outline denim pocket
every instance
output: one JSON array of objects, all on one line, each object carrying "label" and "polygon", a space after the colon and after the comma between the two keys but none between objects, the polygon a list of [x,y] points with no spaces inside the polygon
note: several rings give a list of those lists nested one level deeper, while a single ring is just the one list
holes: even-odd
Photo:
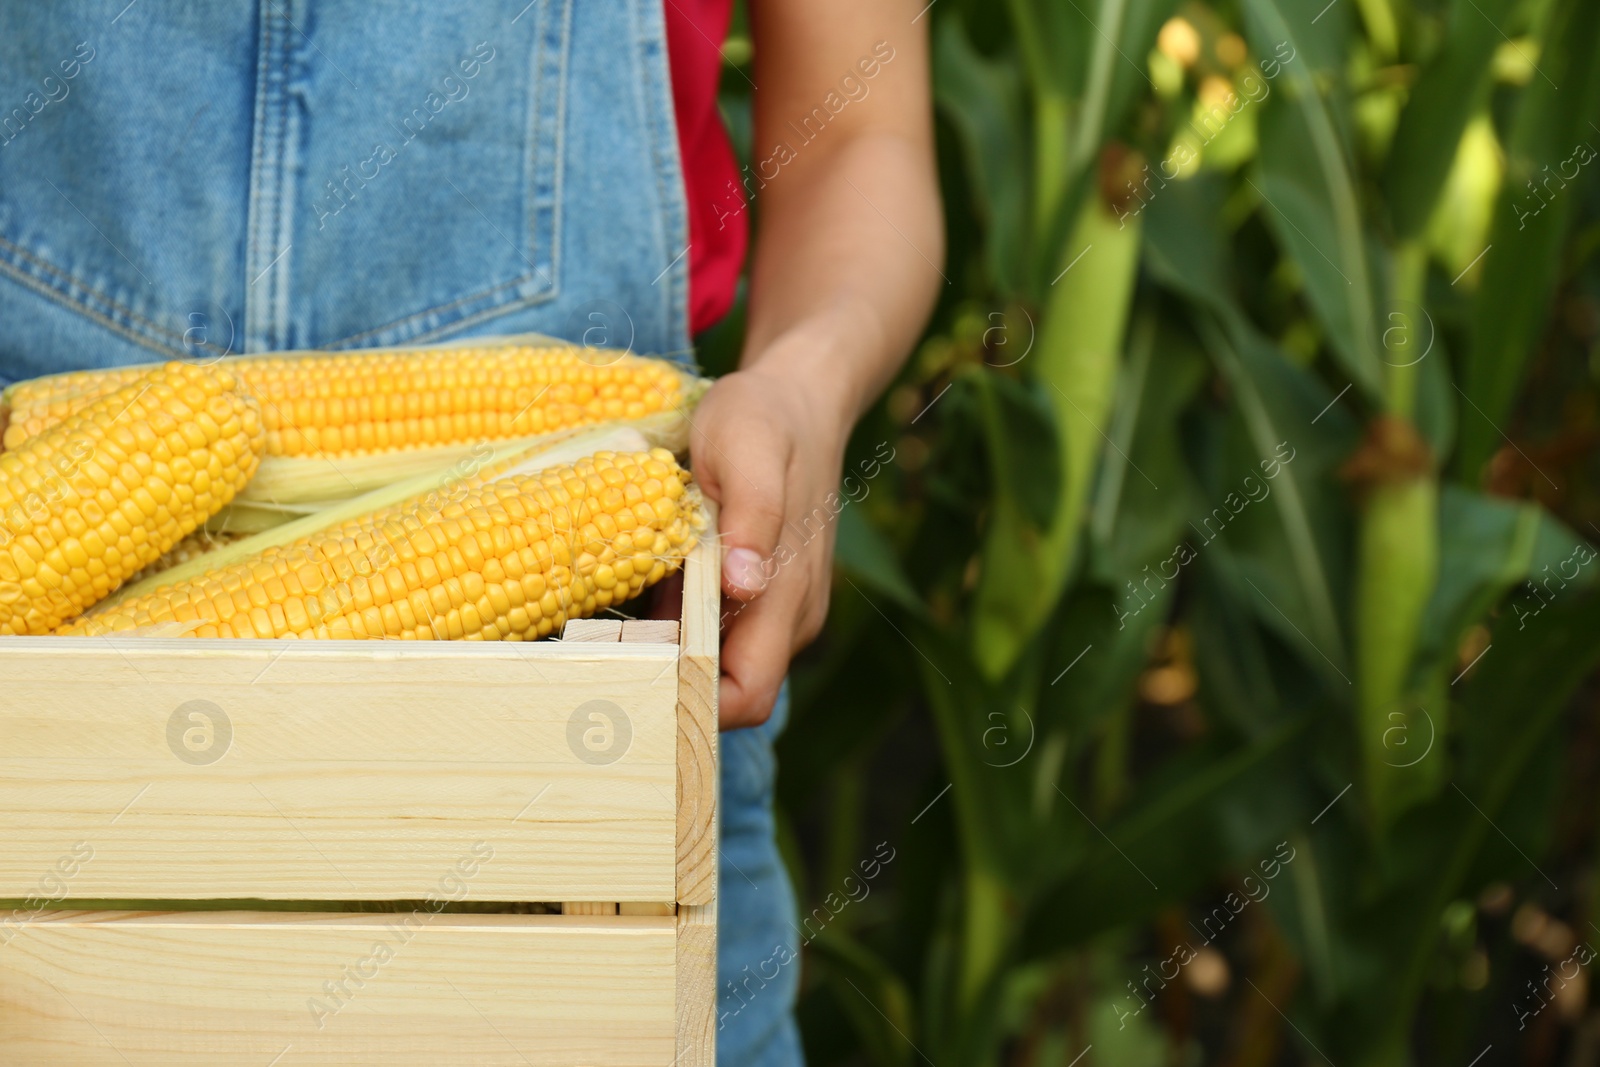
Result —
[{"label": "denim pocket", "polygon": [[[108,13],[100,2],[64,0],[53,4],[0,7],[0,284],[17,284],[150,349],[178,355],[293,347],[360,347],[430,340],[549,299],[557,292],[562,134],[572,0],[542,0],[523,9],[399,0],[379,12],[358,0],[221,0],[160,11],[139,5]],[[21,322],[7,343],[43,351],[57,345],[59,332]],[[90,366],[108,357],[95,350],[49,353],[49,359]]]},{"label": "denim pocket", "polygon": [[[250,165],[249,125],[251,80],[254,28],[251,5],[234,0],[183,7],[137,23],[137,7],[120,19],[91,0],[67,0],[49,5],[4,5],[0,10],[0,284],[14,284],[89,318],[140,346],[173,353],[221,351],[242,308],[244,196]],[[26,321],[7,323],[9,345],[47,347],[53,338],[44,327]],[[101,352],[74,353],[76,364],[99,363]]]},{"label": "denim pocket", "polygon": [[568,0],[541,0],[517,13],[472,3],[450,12],[435,4],[406,5],[403,15],[378,21],[367,4],[324,4],[310,36],[339,44],[339,59],[316,65],[295,92],[304,134],[294,212],[294,290],[295,343],[309,347],[369,347],[434,339],[553,296],[556,291],[563,113],[571,18]]}]

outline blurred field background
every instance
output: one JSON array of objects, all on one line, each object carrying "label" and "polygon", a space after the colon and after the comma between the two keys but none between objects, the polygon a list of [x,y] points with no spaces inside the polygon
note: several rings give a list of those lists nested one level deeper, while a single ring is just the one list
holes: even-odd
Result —
[{"label": "blurred field background", "polygon": [[[907,369],[853,441],[829,628],[794,670],[795,714],[780,751],[784,839],[806,923],[801,1019],[814,1065],[1200,1065],[1592,1064],[1600,1061],[1600,1020],[1590,962],[1600,941],[1596,838],[1600,791],[1597,437],[1600,433],[1600,232],[1594,163],[1600,132],[1600,7],[1591,0],[1007,0],[938,0],[917,22],[931,33],[950,252],[939,310]],[[726,46],[725,111],[748,160],[750,44],[741,20]],[[701,342],[710,369],[727,370],[740,342],[738,314]]]}]

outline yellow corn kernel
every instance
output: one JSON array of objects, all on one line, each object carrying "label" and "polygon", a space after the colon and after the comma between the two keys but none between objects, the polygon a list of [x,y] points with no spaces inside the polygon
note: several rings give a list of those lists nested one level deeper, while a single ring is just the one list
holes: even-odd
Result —
[{"label": "yellow corn kernel", "polygon": [[[228,372],[171,362],[80,408],[0,457],[0,634],[47,634],[159,560],[228,503],[253,475],[265,447],[265,430],[255,406]],[[119,462],[129,448],[153,447],[165,443],[172,462]],[[230,440],[213,421],[201,422],[195,415],[216,405],[225,405],[236,428]],[[182,423],[186,430],[166,442],[154,428]],[[212,462],[221,444],[229,445],[236,461],[225,465]],[[194,484],[199,471],[209,472],[203,489]]]},{"label": "yellow corn kernel", "polygon": [[[442,499],[435,494],[337,525],[87,616],[62,629],[62,633],[99,635],[187,619],[199,620],[195,633],[228,635],[225,590],[235,589],[244,617],[231,631],[241,636],[318,638],[531,639],[557,631],[565,622],[626,599],[678,568],[695,541],[696,492],[678,492],[671,519],[642,504],[636,536],[653,546],[647,574],[634,562],[600,563],[583,549],[597,526],[596,504],[584,495],[591,476],[637,486],[647,480],[686,488],[691,476],[674,461],[662,462],[659,453],[601,454],[535,473],[457,488]],[[402,544],[417,549],[416,565],[387,566]],[[572,513],[563,533],[545,533],[555,508]],[[626,582],[617,573],[627,563]]]},{"label": "yellow corn kernel", "polygon": [[[626,413],[630,419],[681,405],[683,388],[681,373],[662,361],[572,346],[495,345],[406,351],[361,351],[303,356],[244,356],[228,358],[226,367],[258,401],[267,430],[267,455],[347,456],[547,433],[618,418],[604,407],[575,399],[621,381],[638,399]],[[11,415],[1,439],[8,450],[141,377],[138,368],[118,368],[51,376],[15,384],[5,392]],[[209,423],[227,421],[227,409],[212,409],[210,395],[199,391],[187,406],[193,413],[154,431],[178,455],[177,441],[213,432]],[[560,384],[513,387],[510,382],[555,382]]]}]

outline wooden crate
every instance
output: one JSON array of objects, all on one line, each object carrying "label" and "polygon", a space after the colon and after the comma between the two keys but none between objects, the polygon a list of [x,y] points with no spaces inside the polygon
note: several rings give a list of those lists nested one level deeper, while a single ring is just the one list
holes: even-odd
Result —
[{"label": "wooden crate", "polygon": [[116,1065],[300,1067],[357,1064],[711,1067],[715,1053],[718,569],[713,537],[706,536],[686,564],[679,623],[573,622],[563,640],[523,644],[0,638],[0,1036],[0,1059],[7,1067]]}]

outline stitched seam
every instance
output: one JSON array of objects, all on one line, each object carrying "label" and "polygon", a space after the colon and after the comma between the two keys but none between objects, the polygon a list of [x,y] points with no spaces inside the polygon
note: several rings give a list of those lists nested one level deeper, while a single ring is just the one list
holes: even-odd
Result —
[{"label": "stitched seam", "polygon": [[664,12],[655,22],[657,36],[657,79],[662,91],[658,98],[657,149],[669,174],[675,179],[671,187],[672,224],[684,243],[686,252],[681,269],[674,273],[671,310],[674,320],[674,338],[689,353],[685,362],[692,369],[698,370],[698,362],[694,354],[690,317],[692,257],[688,210],[688,194],[678,136],[676,113],[671,103],[670,60],[665,33]]},{"label": "stitched seam", "polygon": [[551,263],[551,289],[558,292],[562,254],[563,215],[565,205],[563,187],[568,86],[570,79],[569,66],[571,47],[572,4],[570,0],[562,6],[560,40],[558,58],[558,92],[554,134],[550,167],[553,175],[549,258]]},{"label": "stitched seam", "polygon": [[[399,343],[409,345],[425,343],[442,338],[447,338],[487,321],[547,303],[555,298],[555,292],[546,290],[523,300],[503,302],[421,332]],[[319,346],[324,350],[332,350],[346,343],[341,341]]]},{"label": "stitched seam", "polygon": [[556,295],[552,292],[546,291],[522,301],[503,303],[475,312],[452,323],[445,324],[417,335],[412,341],[426,341],[449,336],[452,332],[469,328],[482,322],[551,301]]},{"label": "stitched seam", "polygon": [[[424,318],[430,315],[446,312],[475,300],[485,298],[505,288],[520,286],[535,278],[535,274],[529,273],[458,299],[445,304],[407,315],[390,323],[369,329],[329,343],[325,347],[345,344],[392,329],[400,327],[417,319]],[[535,293],[527,299],[532,300],[544,295],[543,293]],[[508,299],[506,306],[513,306],[515,302]]]},{"label": "stitched seam", "polygon": [[[153,335],[181,338],[182,334],[169,330],[80,280],[76,276],[33,254],[0,236],[0,245],[44,271],[59,278],[63,286],[73,287],[102,301],[110,308],[145,326]],[[86,313],[103,314],[94,310],[88,302],[77,299],[65,291],[50,287],[75,305],[81,306]],[[0,259],[0,268],[7,268],[19,277],[29,278],[26,272]],[[42,284],[39,279],[30,279]]]},{"label": "stitched seam", "polygon": [[524,194],[520,200],[525,220],[518,233],[527,241],[535,259],[540,256],[537,243],[539,182],[538,157],[539,140],[542,133],[541,112],[543,96],[548,8],[541,6],[533,23],[533,45],[530,56],[529,71],[531,81],[525,104],[523,163]]},{"label": "stitched seam", "polygon": [[[664,80],[662,67],[667,61],[664,31],[664,14],[661,22],[653,23],[651,39],[639,41],[644,47],[636,58],[641,74],[652,77],[656,110],[647,112],[641,100],[640,109],[652,147],[653,170],[658,196],[658,234],[663,244],[662,255],[670,260],[675,254],[669,227],[688,244],[686,217],[680,210],[680,203],[669,195],[664,171],[677,170],[681,192],[682,165],[677,146],[675,119],[669,107],[663,110],[660,105],[671,100],[670,80]],[[672,267],[668,272],[667,310],[673,349],[692,345],[687,330],[687,282],[690,253],[684,255],[682,268]],[[649,48],[654,45],[658,62],[647,72]],[[672,134],[672,154],[668,155],[664,146],[663,131]],[[637,6],[631,5],[629,10],[638,11]],[[641,76],[635,84],[644,82]]]},{"label": "stitched seam", "polygon": [[[290,131],[289,111],[292,106],[290,95],[294,40],[284,32],[280,64],[281,80],[278,87],[274,193],[272,205],[272,231],[274,245],[284,237],[288,174],[287,160]],[[287,261],[288,247],[280,255],[274,250],[275,260],[269,270],[269,290],[270,342],[275,349],[286,342],[288,294],[285,285],[291,262]],[[295,13],[289,8],[294,0],[282,0],[283,19],[287,25]]]},{"label": "stitched seam", "polygon": [[[281,201],[281,150],[282,132],[278,124],[281,115],[279,98],[284,88],[281,80],[275,84],[270,74],[265,84],[263,134],[263,224],[264,258],[271,255],[278,233],[279,208]],[[279,340],[276,334],[276,299],[277,282],[276,265],[269,260],[264,280],[268,283],[263,303],[262,330],[267,349],[277,349]],[[272,1],[263,4],[274,24],[273,49],[267,53],[281,78],[285,77],[284,58],[288,51],[287,42],[279,42],[278,37],[282,36],[277,4]]]},{"label": "stitched seam", "polygon": [[[282,139],[280,98],[284,88],[283,81],[274,84],[270,72],[264,84],[264,112],[262,126],[263,148],[263,174],[262,191],[264,214],[262,236],[267,242],[262,256],[269,255],[277,237],[281,196],[281,149]],[[262,333],[267,349],[277,348],[279,341],[276,329],[277,279],[276,264],[270,262],[265,269],[268,286],[263,302]],[[275,27],[272,47],[267,54],[269,61],[275,57],[280,80],[287,77],[286,65],[287,43],[279,43],[280,30],[276,4],[270,2],[263,5]]]},{"label": "stitched seam", "polygon": [[252,346],[258,317],[256,299],[251,292],[251,271],[259,255],[259,222],[263,134],[267,68],[271,39],[271,16],[265,4],[261,8],[260,32],[261,38],[257,69],[256,97],[253,110],[253,129],[248,200],[246,256],[242,281],[245,312],[245,335],[243,347],[247,352]]},{"label": "stitched seam", "polygon": [[[651,27],[656,33],[656,57],[657,111],[651,124],[651,132],[663,194],[664,227],[668,225],[685,244],[685,253],[680,267],[675,267],[670,276],[669,309],[675,342],[693,345],[687,331],[688,278],[692,268],[692,255],[686,217],[686,191],[682,159],[678,147],[675,111],[662,103],[671,100],[670,73],[664,69],[669,60],[664,33],[664,12],[660,20]],[[676,242],[669,238],[666,252],[670,255]]]},{"label": "stitched seam", "polygon": [[633,63],[636,75],[632,80],[638,117],[643,127],[643,132],[650,138],[652,163],[651,170],[657,196],[656,224],[655,228],[659,253],[670,261],[672,253],[666,246],[668,242],[665,223],[666,201],[652,115],[644,100],[644,82],[647,75],[644,54],[650,45],[644,37],[639,17],[639,4],[630,1],[628,10],[633,29]]},{"label": "stitched seam", "polygon": [[170,345],[162,345],[156,339],[145,336],[110,318],[38,279],[18,270],[13,265],[0,260],[0,271],[25,288],[38,294],[93,323],[132,342],[162,354],[170,354],[181,351]]},{"label": "stitched seam", "polygon": [[[647,118],[647,130],[651,139],[654,168],[660,201],[660,216],[665,257],[673,258],[675,243],[666,231],[669,227],[676,232],[680,229],[676,201],[668,187],[666,172],[673,171],[679,174],[681,186],[682,160],[666,154],[663,144],[663,127],[669,123],[662,115],[664,109],[670,117],[672,111],[661,107],[663,101],[671,98],[670,82],[663,79],[659,61],[651,72],[656,90],[655,98],[656,108]],[[679,297],[679,274],[686,276],[690,268],[687,233],[682,233],[686,247],[681,270],[676,266],[669,272],[668,305],[669,324],[673,332],[673,341],[688,340],[681,332],[684,324],[678,313]],[[650,45],[654,45],[656,57],[665,63],[666,45],[663,34],[657,34],[658,27],[652,22]],[[649,63],[649,47],[641,58],[641,63]],[[674,124],[670,129],[676,146],[676,132]]]}]

